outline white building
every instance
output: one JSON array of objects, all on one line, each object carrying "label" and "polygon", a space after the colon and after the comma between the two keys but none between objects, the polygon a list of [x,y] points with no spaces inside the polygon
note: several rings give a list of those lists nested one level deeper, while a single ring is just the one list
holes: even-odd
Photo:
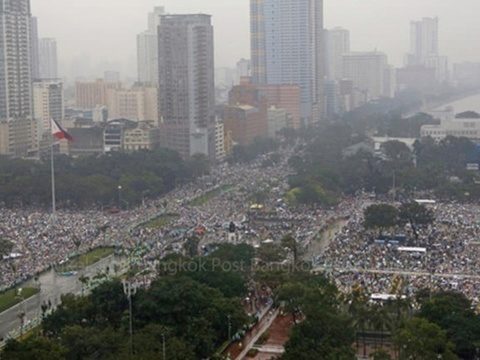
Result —
[{"label": "white building", "polygon": [[325,43],[327,62],[326,66],[327,70],[327,78],[330,80],[339,80],[343,79],[343,72],[342,55],[350,52],[350,32],[342,27],[337,27],[326,31],[325,32]]},{"label": "white building", "polygon": [[145,84],[156,85],[158,84],[158,27],[160,24],[160,18],[165,12],[164,7],[155,7],[153,11],[148,16],[148,29],[137,36],[137,63],[138,81]]},{"label": "white building", "polygon": [[440,120],[440,125],[425,125],[421,127],[421,137],[431,137],[438,141],[443,139],[448,136],[465,137],[475,141],[480,141],[480,118],[456,118],[455,115],[454,109],[450,107],[442,111],[438,111],[430,113],[435,119]]},{"label": "white building", "polygon": [[50,119],[53,119],[60,123],[61,123],[64,118],[64,101],[63,84],[61,81],[49,80],[45,80],[41,81],[37,81],[33,83],[34,119],[38,121],[39,127],[39,134],[41,135],[50,129]]},{"label": "white building", "polygon": [[239,85],[242,77],[250,77],[251,75],[251,62],[249,59],[245,59],[241,58],[237,63],[236,66],[236,72],[235,85]]},{"label": "white building", "polygon": [[419,21],[412,21],[410,25],[410,52],[407,56],[407,65],[425,65],[426,60],[430,57],[439,55],[439,37],[438,33],[439,23],[439,18],[428,18],[426,17]]},{"label": "white building", "polygon": [[287,111],[284,109],[280,109],[273,106],[268,109],[267,113],[268,119],[268,135],[271,139],[277,137],[277,133],[288,126],[288,119],[289,119]]},{"label": "white building", "polygon": [[351,52],[342,56],[343,62],[343,72],[344,78],[352,80],[354,87],[365,94],[367,99],[370,100],[377,99],[385,96],[389,97],[391,95],[391,91],[390,87],[386,88],[385,75],[385,71],[388,66],[387,56],[383,53],[374,51],[376,52]]},{"label": "white building", "polygon": [[40,66],[39,64],[40,76],[41,79],[54,79],[58,78],[58,67],[57,48],[57,44],[55,39],[49,38],[42,38],[39,42],[39,58]]}]

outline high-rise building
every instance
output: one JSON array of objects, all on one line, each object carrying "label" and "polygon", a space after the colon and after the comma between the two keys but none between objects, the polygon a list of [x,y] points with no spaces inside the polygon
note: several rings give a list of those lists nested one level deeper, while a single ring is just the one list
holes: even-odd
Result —
[{"label": "high-rise building", "polygon": [[160,18],[165,12],[164,7],[155,7],[153,11],[148,16],[148,29],[137,36],[137,61],[138,81],[144,84],[157,85],[158,81],[158,27],[160,23]]},{"label": "high-rise building", "polygon": [[32,112],[32,98],[30,44],[30,28],[31,20],[29,0],[0,0],[0,41],[2,52],[2,60],[0,63],[0,119],[31,118]]},{"label": "high-rise building", "polygon": [[385,81],[385,71],[388,67],[387,57],[384,53],[378,52],[351,52],[342,56],[343,60],[343,73],[345,78],[352,80],[355,88],[365,94],[365,98],[369,100],[376,99],[384,96],[389,97],[391,88],[386,89],[385,85],[389,83]]},{"label": "high-rise building", "polygon": [[236,74],[235,85],[241,84],[240,83],[242,78],[251,76],[251,61],[248,59],[244,59],[242,58],[237,62],[236,67]]},{"label": "high-rise building", "polygon": [[49,38],[42,38],[39,42],[39,49],[40,71],[40,79],[54,79],[58,78],[58,67],[57,48],[57,44],[55,39]]},{"label": "high-rise building", "polygon": [[341,80],[343,77],[342,55],[350,52],[350,32],[347,30],[337,26],[336,28],[325,31],[325,36],[326,62],[326,75],[329,80]]},{"label": "high-rise building", "polygon": [[419,21],[412,21],[410,25],[410,52],[407,56],[407,65],[424,65],[428,57],[439,55],[439,43],[438,30],[439,22],[438,18],[424,18]]},{"label": "high-rise building", "polygon": [[445,56],[441,56],[439,50],[439,18],[423,18],[421,21],[411,21],[410,48],[410,52],[406,57],[406,66],[411,67],[426,66],[424,67],[435,69],[435,78],[438,83],[446,83],[449,79],[449,71],[448,58]]},{"label": "high-rise building", "polygon": [[30,27],[31,53],[31,73],[32,79],[36,80],[40,78],[40,70],[39,65],[40,67],[39,56],[39,47],[38,26],[38,22],[36,17],[31,17]]},{"label": "high-rise building", "polygon": [[53,119],[60,123],[64,118],[64,102],[63,85],[62,81],[48,80],[38,81],[33,83],[33,93],[34,115],[34,119],[39,122],[40,135],[50,129],[50,120]]},{"label": "high-rise building", "polygon": [[321,120],[323,106],[324,78],[324,59],[323,0],[251,0],[251,48],[252,74],[254,82],[258,84],[280,85],[287,84],[298,85],[301,89],[301,115],[304,125]]},{"label": "high-rise building", "polygon": [[189,157],[197,153],[206,155],[211,158],[215,158],[215,106],[213,28],[211,24],[211,16],[203,14],[193,14],[189,15],[165,15],[161,17],[159,32],[159,106],[163,122],[165,141],[166,146],[177,151],[184,157]]}]

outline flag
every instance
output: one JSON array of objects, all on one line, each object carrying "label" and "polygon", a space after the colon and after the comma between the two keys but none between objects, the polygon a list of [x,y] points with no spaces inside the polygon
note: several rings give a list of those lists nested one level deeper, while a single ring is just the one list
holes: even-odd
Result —
[{"label": "flag", "polygon": [[51,119],[51,132],[54,137],[59,140],[65,139],[69,141],[73,141],[73,137],[66,131],[64,130],[58,122],[53,119]]}]

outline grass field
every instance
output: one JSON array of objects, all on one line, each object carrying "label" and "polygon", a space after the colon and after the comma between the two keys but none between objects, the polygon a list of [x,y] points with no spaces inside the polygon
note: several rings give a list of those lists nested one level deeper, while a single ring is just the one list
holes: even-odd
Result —
[{"label": "grass field", "polygon": [[229,191],[233,186],[231,185],[225,185],[219,188],[208,192],[203,195],[196,198],[191,201],[189,205],[194,206],[200,206],[204,205],[210,201],[212,199],[219,195],[223,192]]},{"label": "grass field", "polygon": [[145,224],[144,227],[152,229],[160,229],[166,226],[179,217],[177,214],[165,214],[153,219]]},{"label": "grass field", "polygon": [[58,267],[57,270],[63,272],[78,270],[94,264],[103,259],[113,254],[114,252],[114,248],[97,248],[85,254],[80,255],[76,257],[72,258],[67,262]]},{"label": "grass field", "polygon": [[26,287],[22,288],[21,297],[17,297],[17,292],[18,288],[14,288],[0,294],[0,313],[10,308],[19,303],[25,299],[27,299],[33,296],[39,292],[39,289],[35,288],[30,288]]}]

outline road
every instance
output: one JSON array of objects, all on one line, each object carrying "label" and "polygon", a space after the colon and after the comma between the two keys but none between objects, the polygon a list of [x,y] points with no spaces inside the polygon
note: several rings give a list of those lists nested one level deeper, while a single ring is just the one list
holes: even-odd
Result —
[{"label": "road", "polygon": [[342,272],[365,273],[378,274],[392,275],[415,276],[423,276],[428,277],[430,276],[443,278],[468,279],[480,280],[480,275],[463,274],[447,273],[439,273],[419,272],[409,271],[394,269],[382,269],[384,270],[376,269],[350,268],[342,268],[320,267],[316,267],[311,271],[316,272],[325,272],[329,271]]},{"label": "road", "polygon": [[38,282],[31,280],[25,283],[24,287],[37,287],[40,285],[40,292],[34,296],[29,298],[21,303],[16,305],[0,314],[0,340],[6,338],[14,332],[18,331],[21,326],[20,320],[18,315],[22,312],[26,313],[25,324],[33,320],[41,317],[41,304],[50,301],[53,306],[57,306],[62,295],[70,293],[79,294],[82,292],[82,285],[79,279],[82,275],[92,277],[101,271],[105,271],[106,267],[113,269],[115,264],[124,264],[124,261],[112,255],[88,267],[84,270],[73,276],[67,277],[58,275],[52,270],[44,273],[39,277]]}]

